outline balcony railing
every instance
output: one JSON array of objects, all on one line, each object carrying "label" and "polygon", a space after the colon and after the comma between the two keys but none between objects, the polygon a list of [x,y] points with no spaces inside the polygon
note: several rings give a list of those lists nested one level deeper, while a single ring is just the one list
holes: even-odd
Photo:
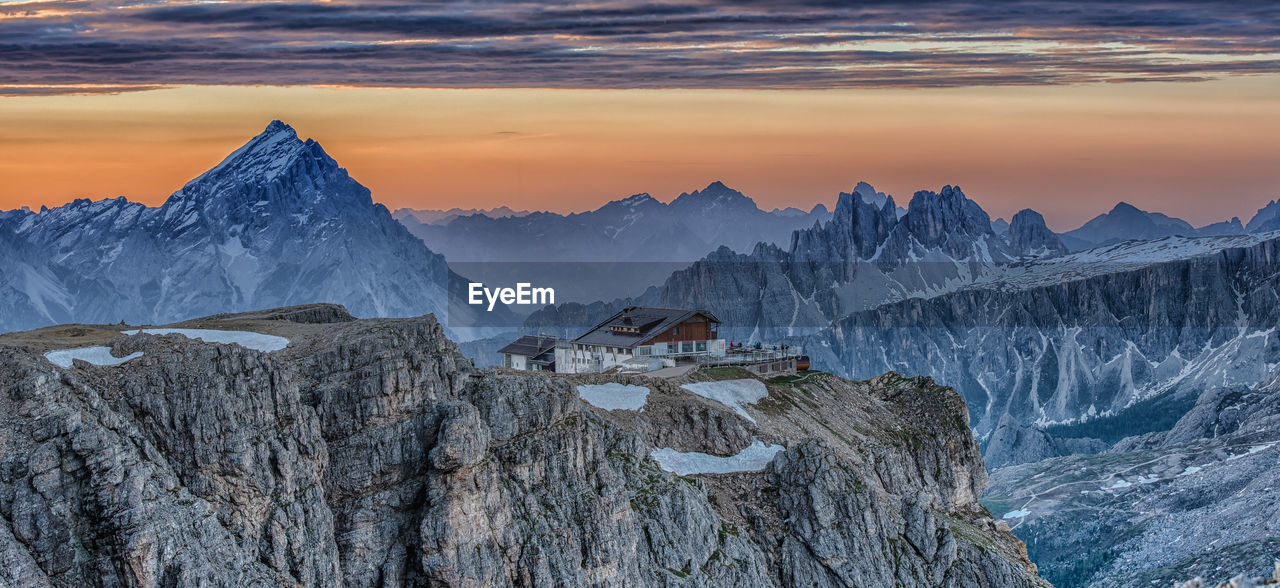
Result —
[{"label": "balcony railing", "polygon": [[802,346],[788,346],[784,349],[780,347],[765,347],[760,349],[750,348],[727,348],[725,356],[709,356],[697,358],[698,363],[706,365],[719,365],[750,364],[794,358],[804,355]]}]

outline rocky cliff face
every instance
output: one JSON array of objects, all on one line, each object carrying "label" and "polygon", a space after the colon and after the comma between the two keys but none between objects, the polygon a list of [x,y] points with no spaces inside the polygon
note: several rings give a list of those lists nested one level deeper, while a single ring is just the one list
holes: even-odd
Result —
[{"label": "rocky cliff face", "polygon": [[[830,221],[793,233],[789,250],[762,242],[746,255],[721,248],[683,270],[672,273],[665,283],[635,298],[639,304],[710,309],[724,321],[720,332],[729,339],[769,340],[815,332],[828,326],[835,318],[893,301],[947,292],[971,283],[1000,264],[1014,261],[1021,255],[993,231],[988,215],[957,187],[947,186],[940,192],[918,191],[903,214],[887,196],[878,207],[863,198],[869,189],[841,195]],[[532,317],[531,322],[548,322],[546,313]]]},{"label": "rocky cliff face", "polygon": [[1099,438],[1056,438],[1039,428],[1022,424],[1006,412],[984,445],[984,460],[989,469],[997,469],[1009,465],[1033,462],[1056,457],[1083,454],[1096,454],[1107,450],[1110,446]]},{"label": "rocky cliff face", "polygon": [[1024,255],[1042,256],[1047,255],[1061,255],[1067,253],[1067,249],[1056,234],[1049,230],[1046,225],[1043,216],[1031,209],[1024,209],[1013,216],[1009,228],[1008,240],[1011,247],[1018,252]]},{"label": "rocky cliff face", "polygon": [[935,252],[954,260],[1007,261],[1018,257],[1004,241],[995,234],[988,214],[975,202],[966,197],[958,186],[947,185],[939,192],[917,191],[910,202],[907,211],[884,245],[882,256],[888,261],[899,262],[924,258]]},{"label": "rocky cliff face", "polygon": [[[575,380],[470,369],[433,319],[361,320],[312,309],[214,317],[185,326],[251,330],[289,337],[289,347],[270,353],[167,336],[117,336],[110,342],[116,354],[144,353],[119,367],[55,367],[39,354],[71,337],[109,337],[105,328],[71,327],[24,335],[25,346],[0,348],[0,585],[386,585],[849,585],[1042,586],[1019,543],[975,503],[987,480],[958,395],[927,380],[888,376],[860,383],[825,375],[770,384],[768,397],[746,409],[752,420],[668,382],[634,377],[625,382],[651,389],[643,412],[602,410],[579,400],[574,385],[606,377]],[[656,446],[730,456],[755,440],[786,446],[763,471],[681,477],[664,471],[649,455]]]},{"label": "rocky cliff face", "polygon": [[[1114,413],[1148,397],[1175,392],[1194,396],[1206,389],[1221,385],[1249,386],[1263,380],[1280,355],[1280,345],[1273,328],[1280,319],[1276,309],[1280,278],[1273,261],[1280,256],[1280,241],[1275,239],[1125,271],[1116,266],[1089,276],[1102,263],[1081,258],[1043,264],[1045,279],[989,284],[929,298],[912,299],[853,314],[835,322],[815,350],[831,354],[825,365],[844,366],[846,376],[863,377],[888,371],[928,375],[957,388],[969,404],[978,432],[985,438],[1007,413],[1022,423],[1064,423]],[[1019,272],[1038,266],[1010,266]]]},{"label": "rocky cliff face", "polygon": [[1272,573],[1280,540],[1275,514],[1280,495],[1275,483],[1280,476],[1280,371],[1253,388],[1223,388],[1206,391],[1172,429],[1123,440],[1103,454],[1064,457],[995,470],[985,501],[997,514],[1013,513],[1014,532],[1031,546],[1032,555],[1056,587],[1093,586],[1100,588],[1163,585],[1199,576],[1211,587],[1246,571],[1249,576]]}]

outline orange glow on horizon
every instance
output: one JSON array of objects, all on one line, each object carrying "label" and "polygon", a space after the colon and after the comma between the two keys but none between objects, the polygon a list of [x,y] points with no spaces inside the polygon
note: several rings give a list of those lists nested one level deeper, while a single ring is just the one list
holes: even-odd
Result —
[{"label": "orange glow on horizon", "polygon": [[864,179],[905,205],[913,191],[957,183],[996,218],[1029,206],[1043,213],[1054,230],[1068,230],[1122,200],[1201,224],[1249,215],[1279,193],[1280,76],[1260,76],[1209,82],[919,90],[445,90],[294,87],[185,87],[116,94],[0,98],[0,209],[61,204],[73,199],[122,196],[154,206],[279,117],[316,140],[389,208],[507,207],[565,212],[586,210],[641,191],[665,201],[718,179],[752,197],[762,207],[833,205],[836,195]]}]

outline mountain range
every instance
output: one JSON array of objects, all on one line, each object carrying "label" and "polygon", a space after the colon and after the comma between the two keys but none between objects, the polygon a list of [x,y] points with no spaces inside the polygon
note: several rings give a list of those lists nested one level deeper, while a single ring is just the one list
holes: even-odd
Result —
[{"label": "mountain range", "polygon": [[121,198],[92,201],[81,199],[54,209],[8,211],[0,215],[0,304],[4,310],[0,330],[13,330],[66,322],[159,323],[205,314],[320,301],[338,301],[360,316],[414,316],[432,312],[446,317],[452,279],[444,258],[425,247],[313,140],[301,140],[290,126],[275,120],[261,133],[153,208]]},{"label": "mountain range", "polygon": [[[878,207],[858,197],[842,197],[829,223],[796,232],[788,249],[761,242],[746,254],[722,248],[632,299],[563,305],[533,313],[525,323],[528,331],[571,332],[629,304],[708,308],[724,321],[719,333],[730,340],[780,342],[803,348],[817,368],[860,380],[888,372],[927,376],[953,387],[966,400],[972,429],[996,481],[983,504],[1010,523],[1046,576],[1061,587],[1147,585],[1198,576],[1226,579],[1241,571],[1266,572],[1280,543],[1273,521],[1280,509],[1274,490],[1274,446],[1280,443],[1280,422],[1274,418],[1275,366],[1280,364],[1280,265],[1280,230],[1212,236],[1169,235],[1145,240],[1128,239],[1071,254],[1035,211],[1021,211],[1005,229],[955,187],[917,193],[900,218],[890,201]],[[1124,210],[1092,225],[1094,239],[1133,220],[1147,226],[1161,219]],[[1265,230],[1276,206],[1271,203],[1249,224]]]},{"label": "mountain range", "polygon": [[1143,211],[1125,202],[1120,202],[1110,211],[1093,218],[1080,227],[1062,234],[1061,239],[1072,252],[1131,240],[1146,240],[1172,236],[1208,236],[1231,235],[1263,231],[1261,223],[1254,224],[1254,228],[1247,230],[1238,217],[1197,228],[1183,220],[1155,212]]},{"label": "mountain range", "polygon": [[[627,299],[585,305],[566,304],[533,313],[526,323],[527,330],[572,332],[627,304],[707,308],[722,320],[721,335],[742,341],[785,341],[804,346],[818,367],[851,377],[871,377],[887,371],[929,375],[956,387],[969,404],[976,435],[987,441],[1003,425],[1054,426],[1116,414],[1149,397],[1194,395],[1212,383],[1246,385],[1257,382],[1280,357],[1280,343],[1270,330],[1280,319],[1274,311],[1279,283],[1273,262],[1278,241],[1273,233],[1128,241],[1071,254],[1034,211],[1019,212],[1005,235],[996,233],[988,215],[958,188],[947,186],[939,192],[917,192],[900,218],[891,199],[878,208],[855,194],[842,195],[829,222],[796,232],[787,251],[764,241],[745,254],[723,248],[673,274],[661,285]],[[998,464],[1046,457],[1001,445]]]},{"label": "mountain range", "polygon": [[[1271,576],[1280,544],[1275,527],[1276,506],[1280,498],[1275,482],[1280,476],[1280,436],[1280,372],[1273,371],[1255,386],[1212,387],[1199,395],[1162,430],[1126,438],[1104,453],[1058,457],[994,470],[993,485],[982,502],[997,516],[1008,515],[1016,534],[1025,540],[1041,574],[1059,587],[1094,586],[1101,588],[1165,585],[1180,579],[1202,577],[1206,586],[1222,585],[1238,574]],[[1153,406],[1141,417],[1169,419]]]},{"label": "mountain range", "polygon": [[426,223],[407,213],[398,218],[431,249],[442,254],[452,262],[569,261],[611,262],[693,261],[722,245],[734,248],[748,248],[758,241],[785,243],[793,231],[830,217],[825,207],[819,204],[806,214],[794,209],[765,212],[753,200],[717,181],[702,189],[682,194],[667,204],[643,193],[612,201],[593,211],[564,215],[548,212],[501,216],[481,214],[459,216],[447,222]]},{"label": "mountain range", "polygon": [[457,207],[446,210],[440,210],[401,208],[394,211],[391,215],[407,225],[414,223],[430,225],[444,225],[460,217],[479,215],[492,219],[528,216],[532,211],[524,210],[515,211],[505,205],[491,209],[462,209]]},{"label": "mountain range", "polygon": [[[1250,503],[1210,492],[1212,480],[1157,467],[1129,484],[1162,484],[1196,494],[1185,500],[1108,487],[1105,493],[1073,495],[1020,492],[1051,473],[1067,488],[1073,471],[1094,472],[1117,462],[1139,470],[1156,460],[1203,468],[1208,454],[1222,480],[1274,475],[1251,456],[1280,441],[1280,424],[1272,417],[1280,352],[1280,204],[1272,200],[1244,224],[1239,218],[1202,227],[1123,203],[1070,232],[1055,234],[1034,209],[997,221],[957,186],[915,193],[904,208],[865,182],[838,196],[833,208],[762,210],[747,196],[719,182],[664,203],[642,193],[578,215],[515,211],[387,211],[316,143],[278,121],[154,208],[120,198],[0,212],[0,332],[63,323],[162,324],[196,316],[323,301],[341,303],[359,317],[401,317],[435,313],[453,334],[481,321],[461,300],[467,280],[510,281],[521,271],[583,287],[574,301],[559,300],[522,320],[524,331],[572,334],[629,304],[708,309],[723,321],[720,336],[737,341],[781,342],[802,347],[816,368],[852,379],[873,379],[887,372],[926,377],[956,390],[968,409],[965,437],[982,449],[997,481],[988,507],[1015,522],[1014,532],[1032,544],[1032,555],[1068,586],[1147,577],[1148,563],[1192,569],[1207,559],[1254,568],[1260,560],[1229,557],[1201,543],[1158,551],[1175,535],[1210,537],[1202,504],[1221,504],[1236,515],[1249,503],[1277,511],[1267,487],[1247,486]],[[472,341],[473,359],[483,365],[510,336]],[[1139,519],[1106,514],[1118,510],[1162,513],[1158,532]],[[1097,550],[1066,526],[1077,523],[1106,535]],[[1249,550],[1280,536],[1264,527],[1250,527]],[[517,316],[501,306],[497,323],[522,324]],[[363,337],[382,337],[379,323],[362,323]]]}]

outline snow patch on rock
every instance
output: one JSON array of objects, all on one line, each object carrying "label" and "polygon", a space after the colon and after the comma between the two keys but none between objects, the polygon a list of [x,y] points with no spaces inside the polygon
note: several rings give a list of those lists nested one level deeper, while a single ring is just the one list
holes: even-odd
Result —
[{"label": "snow patch on rock", "polygon": [[727,473],[759,471],[763,470],[776,454],[784,449],[781,445],[766,445],[757,440],[734,456],[721,457],[698,452],[681,452],[668,448],[654,449],[649,455],[665,470],[679,475],[704,474],[723,474]]},{"label": "snow patch on rock", "polygon": [[289,340],[283,337],[247,331],[216,330],[208,329],[158,328],[150,328],[133,331],[124,331],[125,334],[176,335],[181,335],[191,339],[197,339],[208,343],[231,344],[238,344],[244,347],[265,352],[271,352],[281,350],[289,344]]},{"label": "snow patch on rock", "polygon": [[135,352],[123,357],[116,357],[111,355],[110,348],[105,346],[93,346],[81,348],[51,351],[45,354],[46,359],[58,366],[68,368],[72,366],[73,360],[78,359],[100,366],[109,366],[118,365],[142,356],[143,352]]},{"label": "snow patch on rock", "polygon": [[695,394],[721,403],[730,408],[744,418],[754,423],[755,419],[746,412],[744,406],[755,403],[768,396],[768,391],[766,386],[758,380],[752,379],[739,379],[685,384],[681,387]]},{"label": "snow patch on rock", "polygon": [[614,383],[593,385],[577,385],[577,392],[581,399],[594,406],[608,410],[627,410],[642,411],[650,391],[647,387]]}]

